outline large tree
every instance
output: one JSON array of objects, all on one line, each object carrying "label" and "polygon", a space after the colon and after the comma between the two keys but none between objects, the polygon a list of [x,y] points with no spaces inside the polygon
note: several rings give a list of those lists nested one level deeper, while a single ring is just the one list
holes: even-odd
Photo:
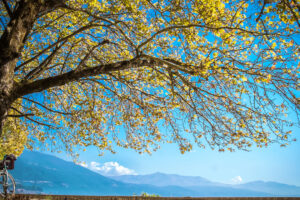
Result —
[{"label": "large tree", "polygon": [[293,118],[299,125],[299,93],[299,55],[300,5],[299,0],[280,0],[274,1],[246,0],[66,0],[2,0],[0,6],[1,17],[0,64],[0,151],[20,153],[25,145],[29,148],[41,146],[72,153],[74,145],[81,147],[93,145],[100,149],[114,151],[114,145],[135,149],[139,152],[150,152],[158,147],[159,142],[178,142],[181,152],[190,151],[194,143],[201,147],[210,146],[221,151],[239,149],[247,150],[254,144],[260,147],[276,142],[285,145],[291,140],[289,127],[295,123],[288,118]]}]

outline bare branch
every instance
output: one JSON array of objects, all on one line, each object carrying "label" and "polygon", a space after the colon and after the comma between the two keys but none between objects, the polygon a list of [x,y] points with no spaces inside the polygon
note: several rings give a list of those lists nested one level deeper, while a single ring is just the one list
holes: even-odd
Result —
[{"label": "bare branch", "polygon": [[30,115],[25,114],[13,107],[10,108],[14,110],[19,113],[21,114],[19,115],[21,115],[27,119],[31,121],[40,125],[50,127],[48,128],[53,128],[54,130],[55,127],[51,125],[38,121],[33,119],[29,117]]},{"label": "bare branch", "polygon": [[21,98],[24,99],[37,105],[51,112],[65,115],[71,115],[72,113],[63,112],[51,109],[40,103],[31,99],[24,97]]}]

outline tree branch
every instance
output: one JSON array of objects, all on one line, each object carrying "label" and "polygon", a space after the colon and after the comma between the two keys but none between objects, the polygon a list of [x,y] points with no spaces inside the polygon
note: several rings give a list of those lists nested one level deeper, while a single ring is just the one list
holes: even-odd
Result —
[{"label": "tree branch", "polygon": [[296,14],[291,6],[289,1],[284,1],[284,2],[290,10],[295,20],[299,27],[300,29],[300,24],[298,18]]},{"label": "tree branch", "polygon": [[25,114],[13,107],[10,108],[14,110],[27,119],[40,125],[49,127],[50,128],[56,128],[54,126],[41,122],[40,122],[29,117],[30,116],[32,115],[28,114]]},{"label": "tree branch", "polygon": [[7,117],[18,118],[16,117],[20,118],[23,117],[34,116],[34,114],[21,114],[19,115],[7,115]]},{"label": "tree branch", "polygon": [[11,19],[13,15],[13,14],[6,0],[2,0],[3,3],[8,14]]},{"label": "tree branch", "polygon": [[[185,64],[175,60],[171,59],[162,59],[147,55],[143,55],[146,57],[150,60],[152,60],[162,65],[166,65],[174,69],[176,69],[189,74],[195,74],[195,71],[190,69],[188,69],[192,67],[196,68],[194,66],[188,65]],[[201,63],[199,67],[201,68],[203,67]]]},{"label": "tree branch", "polygon": [[45,67],[50,63],[52,59],[58,51],[65,43],[68,40],[65,40],[61,45],[57,46],[47,58],[43,60],[41,64],[37,67],[35,68],[31,71],[25,76],[24,80],[32,79],[37,76],[43,71],[44,71]]},{"label": "tree branch", "polygon": [[37,105],[51,112],[60,114],[65,115],[70,115],[73,113],[68,113],[55,110],[51,109],[40,103],[31,99],[25,97],[21,97],[24,99]]},{"label": "tree branch", "polygon": [[248,30],[238,27],[221,26],[219,27],[208,26],[204,24],[190,24],[188,25],[176,25],[167,27],[160,30],[155,33],[149,38],[137,46],[137,50],[139,50],[144,46],[154,39],[157,36],[161,34],[172,30],[179,29],[186,29],[195,27],[198,28],[202,28],[212,30],[223,30],[221,29],[227,30],[231,30],[245,32],[252,35],[256,36],[265,35],[278,35],[276,34],[272,34],[262,33],[255,31]]},{"label": "tree branch", "polygon": [[294,5],[298,8],[299,14],[300,12],[300,5],[294,0],[291,1],[295,4]]},{"label": "tree branch", "polygon": [[262,15],[266,4],[266,1],[264,1],[264,2],[259,15],[256,19],[256,22],[258,22]]},{"label": "tree branch", "polygon": [[34,81],[34,82],[25,83],[20,85],[16,85],[14,89],[13,95],[15,99],[23,96],[29,94],[43,91],[53,87],[61,86],[66,84],[80,79],[85,77],[94,76],[102,74],[105,74],[109,72],[124,70],[128,68],[134,68],[142,66],[150,66],[154,64],[153,59],[149,61],[146,57],[139,56],[133,59],[108,64],[100,65],[94,67],[90,67],[86,66],[86,68],[79,70],[72,70],[66,73],[52,77],[47,78]]},{"label": "tree branch", "polygon": [[73,36],[82,32],[85,30],[86,30],[93,27],[98,26],[94,24],[89,24],[89,25],[82,27],[75,31],[71,34],[65,37],[58,40],[54,43],[50,45],[46,48],[39,52],[38,54],[31,58],[26,61],[18,66],[18,67],[15,68],[15,71],[17,71],[23,66],[31,62],[36,59],[48,50],[52,48],[61,42],[63,42],[67,40]]}]

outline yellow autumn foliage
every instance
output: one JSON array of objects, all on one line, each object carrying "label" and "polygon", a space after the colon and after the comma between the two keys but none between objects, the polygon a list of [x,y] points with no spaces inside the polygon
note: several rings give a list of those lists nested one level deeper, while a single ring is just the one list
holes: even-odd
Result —
[{"label": "yellow autumn foliage", "polygon": [[[107,151],[115,152],[115,146],[133,149],[140,153],[149,153],[158,149],[161,142],[177,143],[182,153],[189,151],[195,146],[216,148],[222,151],[247,150],[254,145],[261,147],[273,142],[285,144],[292,140],[289,128],[294,123],[283,117],[288,113],[287,106],[299,117],[299,53],[299,22],[298,1],[281,1],[263,6],[256,1],[226,0],[164,0],[160,1],[138,0],[66,0],[60,1],[63,5],[39,13],[33,23],[32,29],[27,33],[15,63],[14,76],[14,101],[7,117],[0,141],[0,154],[11,153],[20,154],[24,147],[64,151],[74,155],[76,150],[90,146],[96,146],[100,152]],[[0,34],[4,34],[10,17],[4,5],[0,4],[4,24],[0,30]],[[49,2],[55,3],[59,1],[49,0],[34,2],[41,9]],[[33,3],[29,0],[24,3]]]}]

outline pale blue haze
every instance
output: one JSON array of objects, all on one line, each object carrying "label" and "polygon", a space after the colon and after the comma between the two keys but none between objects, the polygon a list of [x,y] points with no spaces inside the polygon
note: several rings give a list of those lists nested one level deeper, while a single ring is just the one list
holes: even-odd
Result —
[{"label": "pale blue haze", "polygon": [[[144,154],[140,155],[132,150],[117,148],[117,154],[112,154],[107,152],[101,157],[97,156],[99,152],[94,148],[88,148],[86,152],[80,152],[80,160],[87,163],[94,162],[102,164],[109,162],[116,162],[120,165],[135,171],[138,174],[149,174],[157,172],[172,174],[195,176],[200,176],[208,179],[212,181],[231,184],[238,183],[245,183],[258,180],[267,181],[273,181],[288,184],[300,186],[300,128],[293,128],[293,136],[298,140],[285,148],[281,147],[276,144],[271,145],[267,148],[252,148],[252,152],[237,151],[233,153],[228,152],[222,153],[208,149],[202,149],[195,147],[192,152],[188,152],[182,155],[179,151],[176,144],[162,144],[161,149],[151,155]],[[53,154],[66,160],[72,159],[64,154]],[[241,176],[241,181],[235,183],[232,179]]]}]

